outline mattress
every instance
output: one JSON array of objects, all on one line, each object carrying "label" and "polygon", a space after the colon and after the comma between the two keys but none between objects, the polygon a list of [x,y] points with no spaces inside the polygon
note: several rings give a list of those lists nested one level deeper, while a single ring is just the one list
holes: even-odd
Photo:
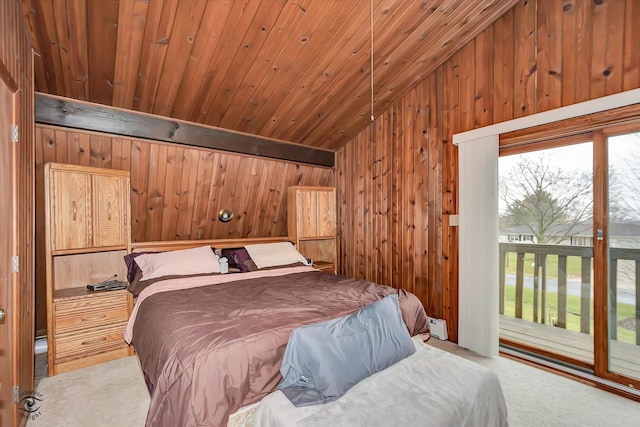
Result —
[{"label": "mattress", "polygon": [[498,377],[494,372],[480,365],[423,343],[415,338],[416,353],[388,368],[361,381],[338,400],[325,404],[300,407],[294,407],[281,391],[277,391],[265,397],[260,403],[256,411],[254,422],[254,427],[287,427],[300,426],[311,427],[398,426],[467,427],[508,426],[507,409]]},{"label": "mattress", "polygon": [[230,415],[227,423],[227,427],[254,427],[255,414],[260,403],[258,402],[243,407],[239,409],[234,413]]}]

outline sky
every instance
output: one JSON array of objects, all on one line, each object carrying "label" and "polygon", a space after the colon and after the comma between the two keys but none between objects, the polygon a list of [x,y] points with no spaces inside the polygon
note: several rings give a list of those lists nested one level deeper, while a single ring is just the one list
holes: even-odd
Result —
[{"label": "sky", "polygon": [[[592,142],[572,145],[508,156],[502,156],[499,160],[499,175],[503,176],[523,158],[539,156],[542,152],[548,152],[551,166],[568,170],[581,172],[586,171],[591,172],[593,167]],[[640,189],[640,164],[635,165],[634,161],[640,162],[640,133],[609,137],[609,160],[610,170],[614,170],[620,179],[628,186]],[[637,200],[640,191],[634,193],[627,191],[627,200],[635,199],[635,206],[640,212],[640,200]],[[635,177],[628,169],[636,168]],[[503,201],[501,201],[500,210],[504,209]]]},{"label": "sky", "polygon": [[530,152],[517,155],[503,156],[499,158],[499,176],[506,174],[521,158],[536,158],[542,153],[547,152],[551,153],[550,160],[551,165],[559,168],[563,167],[570,170],[591,171],[593,166],[592,143],[584,143],[544,150]]}]

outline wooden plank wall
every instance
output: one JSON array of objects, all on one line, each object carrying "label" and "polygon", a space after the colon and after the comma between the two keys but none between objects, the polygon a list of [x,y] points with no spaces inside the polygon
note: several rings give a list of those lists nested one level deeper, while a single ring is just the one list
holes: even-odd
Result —
[{"label": "wooden plank wall", "polygon": [[340,252],[339,265],[342,273],[404,288],[416,293],[423,302],[429,315],[447,319],[449,339],[457,340],[457,253],[458,249],[457,228],[449,226],[449,215],[457,213],[457,150],[451,143],[453,134],[583,101],[640,87],[640,3],[636,0],[523,0],[455,54],[428,77],[407,93],[376,119],[375,124],[364,130],[337,153],[337,186],[339,206]]},{"label": "wooden plank wall", "polygon": [[[333,186],[333,169],[225,153],[215,151],[136,139],[129,139],[113,135],[42,125],[36,125],[36,133],[37,249],[37,329],[46,328],[44,293],[44,246],[44,177],[43,166],[47,161],[126,170],[131,172],[131,193],[132,241],[180,240],[275,236],[287,236],[286,205],[287,187],[295,185]],[[222,207],[234,210],[234,217],[231,222],[223,223],[217,220],[217,213]]]},{"label": "wooden plank wall", "polygon": [[[19,314],[18,325],[14,330],[18,333],[13,337],[18,340],[17,353],[19,386],[21,390],[33,390],[34,300],[34,230],[33,181],[34,173],[33,150],[33,125],[34,121],[32,59],[30,35],[25,25],[19,0],[0,1],[0,76],[7,81],[12,81],[17,98],[18,110],[19,142],[16,148],[17,162],[17,190],[19,197],[17,203],[18,227],[16,231],[19,259],[20,263],[14,298],[18,298],[14,306]],[[3,380],[3,386],[8,388],[14,385]],[[11,159],[2,159],[1,167],[7,167],[5,163]],[[12,144],[3,138],[2,143]],[[16,314],[8,312],[10,317]]]}]

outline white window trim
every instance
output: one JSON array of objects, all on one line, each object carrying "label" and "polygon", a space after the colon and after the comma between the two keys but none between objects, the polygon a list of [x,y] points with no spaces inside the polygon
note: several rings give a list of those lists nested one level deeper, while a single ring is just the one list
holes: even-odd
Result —
[{"label": "white window trim", "polygon": [[640,103],[640,88],[591,100],[453,135],[453,143],[459,147],[459,290],[459,345],[488,357],[497,357],[499,352],[498,273],[498,152],[500,134]]}]

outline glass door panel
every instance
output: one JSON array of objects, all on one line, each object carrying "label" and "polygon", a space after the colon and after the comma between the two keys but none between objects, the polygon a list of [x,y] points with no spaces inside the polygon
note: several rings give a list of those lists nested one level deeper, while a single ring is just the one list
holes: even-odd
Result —
[{"label": "glass door panel", "polygon": [[591,368],[594,362],[593,341],[593,193],[593,142],[587,142],[499,157],[500,223],[500,338],[503,343],[517,346],[584,367]]},{"label": "glass door panel", "polygon": [[640,196],[640,132],[608,138],[608,159],[609,163],[608,190],[608,213],[609,217],[608,232],[609,259],[608,308],[609,371],[636,379],[640,379]]}]

